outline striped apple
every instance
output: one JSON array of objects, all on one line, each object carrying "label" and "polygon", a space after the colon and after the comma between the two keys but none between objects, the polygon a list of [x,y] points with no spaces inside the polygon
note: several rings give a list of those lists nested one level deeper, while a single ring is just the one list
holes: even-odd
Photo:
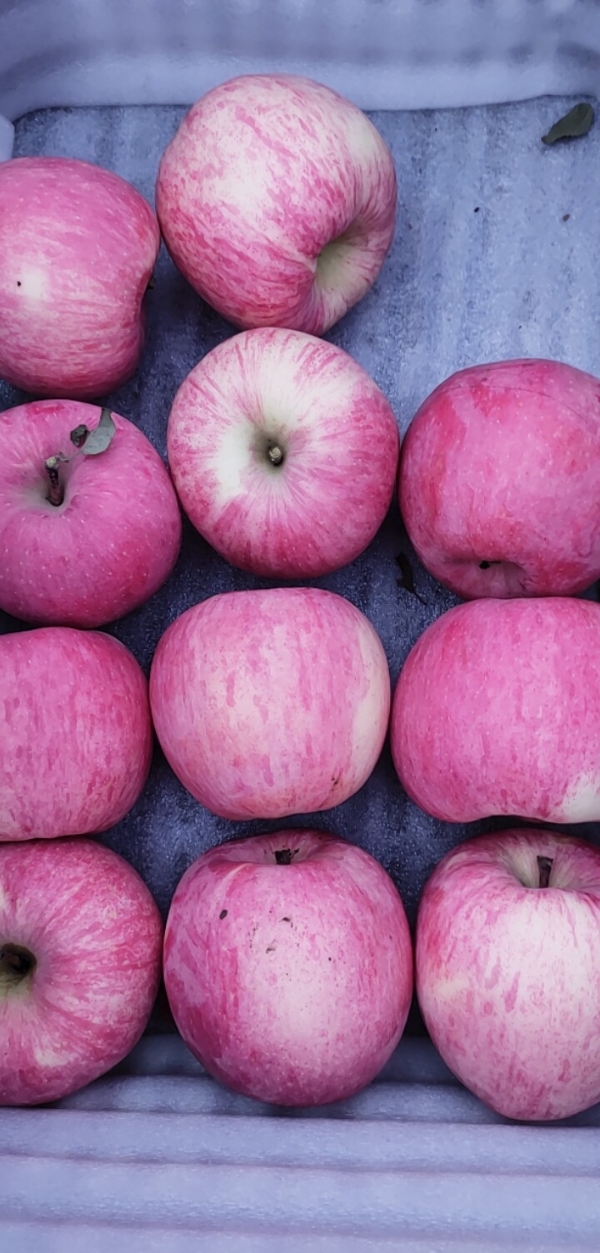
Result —
[{"label": "striped apple", "polygon": [[364,295],[377,277],[393,238],[396,206],[396,177],[391,153],[378,131],[360,109],[325,86],[305,78],[280,74],[241,76],[220,85],[201,98],[187,114],[163,156],[158,173],[156,203],[162,232],[174,262],[202,297],[238,326],[280,325],[321,335]]},{"label": "striped apple", "polygon": [[396,478],[399,444],[397,423],[388,401],[364,369],[341,349],[301,332],[272,328],[259,328],[237,335],[214,348],[187,376],[176,395],[169,418],[167,440],[169,464],[180,501],[194,525],[217,551],[233,564],[262,576],[290,579],[316,577],[349,563],[367,547],[384,519],[392,499]]}]

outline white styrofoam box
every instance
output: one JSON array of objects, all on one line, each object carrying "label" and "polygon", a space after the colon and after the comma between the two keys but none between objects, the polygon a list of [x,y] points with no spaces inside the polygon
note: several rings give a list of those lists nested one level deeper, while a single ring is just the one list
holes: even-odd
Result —
[{"label": "white styrofoam box", "polygon": [[[427,1040],[405,1038],[379,1079],[351,1101],[317,1111],[281,1111],[229,1093],[208,1078],[175,1036],[146,1039],[120,1070],[48,1110],[0,1110],[0,1250],[15,1253],[366,1253],[552,1253],[596,1253],[600,1245],[600,1107],[558,1126],[517,1126],[495,1116],[451,1077]],[[594,264],[600,177],[600,126],[581,142],[547,149],[539,138],[572,101],[543,99],[522,104],[450,111],[378,113],[374,119],[392,148],[400,182],[398,229],[392,252],[373,291],[327,335],[357,358],[388,394],[403,431],[420,400],[444,375],[477,359],[547,353],[600,374],[600,272]],[[148,302],[147,344],[139,374],[110,400],[114,407],[135,420],[163,453],[166,419],[174,389],[199,357],[233,329],[197,299],[162,251]],[[18,154],[54,153],[91,159],[127,177],[151,200],[159,155],[181,118],[181,108],[43,110],[16,123]],[[468,831],[430,819],[404,798],[389,761],[384,759],[361,794],[315,821],[366,846],[393,874],[411,913],[431,866]],[[164,766],[155,769],[143,798],[122,824],[101,838],[130,859],[148,881],[164,912],[179,875],[201,850],[235,831],[200,808]],[[324,582],[365,610],[383,639],[394,677],[412,641],[454,599],[414,564],[419,601],[397,586],[396,553],[407,546],[395,514],[363,557]],[[146,666],[167,620],[213,591],[250,586],[250,577],[229,568],[187,527],[183,558],[168,585],[143,608],[112,628]],[[16,403],[17,394],[0,384],[0,404]]]},{"label": "white styrofoam box", "polygon": [[506,1125],[459,1086],[426,1042],[403,1040],[379,1081],[358,1097],[317,1111],[289,1111],[263,1106],[225,1091],[209,1080],[176,1036],[144,1040],[117,1077],[100,1080],[53,1110],[5,1110],[0,1119],[0,1169],[3,1185],[0,1230],[1,1248],[19,1253],[105,1252],[132,1253],[343,1253],[495,1253],[512,1248],[527,1253],[568,1249],[570,1253],[597,1253],[600,1232],[599,1135],[600,1109],[555,1128]]},{"label": "white styrofoam box", "polygon": [[[0,1250],[12,1253],[437,1253],[554,1253],[596,1253],[600,1245],[600,1107],[559,1126],[516,1126],[498,1118],[453,1080],[426,1039],[405,1039],[380,1079],[353,1100],[320,1111],[282,1112],[228,1093],[208,1078],[175,1036],[146,1039],[123,1068],[51,1109],[0,1111]],[[14,121],[36,107],[116,104],[148,107],[32,114],[16,124],[16,152],[75,155],[118,170],[151,199],[158,158],[182,111],[150,106],[190,102],[213,84],[242,71],[295,70],[329,83],[367,108],[412,110],[530,98],[547,93],[596,94],[600,77],[600,0],[153,0],[0,0],[0,156],[10,156]],[[423,395],[448,373],[478,359],[550,354],[600,375],[600,270],[596,268],[600,127],[581,143],[546,150],[539,137],[573,101],[563,100],[445,112],[380,113],[375,119],[392,148],[399,175],[399,220],[395,246],[373,291],[327,336],[358,358],[389,396],[403,430]],[[162,252],[148,303],[148,342],[139,374],[110,400],[164,449],[166,414],[176,386],[199,357],[233,329],[196,299]],[[359,796],[317,822],[364,844],[392,873],[412,914],[424,879],[440,856],[468,831],[430,820],[403,796],[388,759]],[[136,864],[165,910],[178,877],[201,849],[233,832],[197,806],[164,766],[158,766],[140,803],[119,828],[101,837]],[[396,553],[409,550],[394,516],[364,557],[326,582],[366,611],[383,639],[394,676],[416,636],[454,600],[415,565],[418,600],[397,586]],[[183,559],[166,590],[113,629],[146,665],[166,621],[212,591],[251,585],[249,577],[228,568],[187,528]],[[15,404],[20,396],[0,383],[0,405]]]},{"label": "white styrofoam box", "polygon": [[342,91],[365,108],[423,108],[505,101],[552,93],[595,93],[600,79],[600,6],[596,0],[175,0],[26,0],[2,0],[0,7],[0,112],[13,120],[29,110],[50,105],[161,103],[189,103],[213,85],[238,73],[280,70],[310,75]]}]

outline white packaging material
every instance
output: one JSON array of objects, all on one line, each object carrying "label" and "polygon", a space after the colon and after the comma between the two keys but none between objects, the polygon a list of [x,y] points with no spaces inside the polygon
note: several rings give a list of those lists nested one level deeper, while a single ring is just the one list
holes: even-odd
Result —
[{"label": "white packaging material", "polygon": [[[5,0],[0,10],[0,156],[9,157],[16,123],[15,154],[66,154],[98,162],[128,177],[151,201],[159,156],[189,103],[210,86],[236,73],[279,69],[304,73],[327,82],[369,109],[410,110],[373,116],[392,148],[399,178],[398,230],[393,250],[372,292],[327,336],[361,361],[389,397],[403,431],[425,394],[451,371],[473,362],[522,355],[552,355],[600,375],[600,272],[596,263],[600,193],[600,126],[583,141],[546,149],[540,137],[576,99],[596,94],[600,75],[600,4],[593,0],[148,0]],[[274,1110],[226,1092],[208,1078],[174,1034],[148,1037],[118,1071],[51,1109],[0,1111],[0,1250],[14,1253],[475,1253],[597,1252],[600,1245],[600,1106],[559,1126],[519,1126],[497,1117],[454,1081],[426,1039],[406,1037],[379,1079],[355,1099],[321,1111]],[[164,454],[166,417],[176,387],[198,358],[233,329],[192,294],[162,250],[149,299],[147,343],[139,374],[108,401],[140,425]],[[363,792],[316,822],[374,852],[394,877],[412,917],[426,876],[446,850],[479,827],[452,827],[428,818],[405,799],[386,754]],[[368,614],[382,637],[394,680],[407,651],[426,625],[455,601],[416,564],[395,513],[362,559],[318,584],[343,593]],[[103,839],[130,859],[148,881],[164,913],[182,871],[204,848],[229,835],[257,831],[262,824],[224,824],[199,808],[158,758],[149,786],[131,815]],[[167,620],[214,591],[253,586],[251,577],[230,569],[187,527],[182,560],[169,584],[148,605],[113,628],[146,667]],[[399,584],[398,552],[413,560],[417,598]],[[0,384],[2,408],[23,397]]]},{"label": "white packaging material", "polygon": [[596,0],[174,0],[20,0],[4,0],[0,10],[0,112],[13,119],[32,109],[55,105],[189,103],[208,88],[236,74],[279,70],[307,74],[330,84],[367,109],[428,108],[507,101],[551,93],[596,93],[600,72],[600,7]]}]

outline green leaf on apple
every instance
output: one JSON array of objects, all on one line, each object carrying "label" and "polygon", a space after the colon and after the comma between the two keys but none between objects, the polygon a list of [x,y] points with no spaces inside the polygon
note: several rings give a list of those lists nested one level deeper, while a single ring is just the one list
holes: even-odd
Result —
[{"label": "green leaf on apple", "polygon": [[573,107],[568,113],[556,122],[542,138],[542,142],[547,145],[551,145],[559,141],[585,136],[590,131],[595,119],[594,109],[591,104],[583,102]]}]

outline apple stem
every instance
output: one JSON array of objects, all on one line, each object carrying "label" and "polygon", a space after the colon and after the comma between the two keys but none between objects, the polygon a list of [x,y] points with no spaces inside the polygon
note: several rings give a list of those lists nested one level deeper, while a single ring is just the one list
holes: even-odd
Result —
[{"label": "apple stem", "polygon": [[553,864],[553,859],[546,856],[538,856],[537,859],[539,878],[539,888],[548,888]]},{"label": "apple stem", "polygon": [[59,473],[59,459],[55,456],[51,456],[45,462],[45,466],[49,479],[49,489],[47,499],[54,506],[58,507],[63,503],[64,495]]},{"label": "apple stem", "polygon": [[267,453],[269,459],[272,465],[277,466],[281,464],[284,459],[284,455],[283,451],[277,444],[268,446]]}]

